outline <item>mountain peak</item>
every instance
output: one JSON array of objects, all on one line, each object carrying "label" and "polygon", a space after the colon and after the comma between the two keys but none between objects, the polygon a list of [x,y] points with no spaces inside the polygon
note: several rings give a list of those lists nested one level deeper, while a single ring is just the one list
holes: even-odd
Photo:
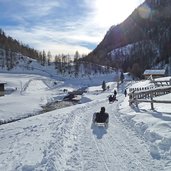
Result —
[{"label": "mountain peak", "polygon": [[[122,68],[125,72],[132,68],[135,63],[138,63],[141,68],[141,73],[147,68],[155,67],[159,62],[163,62],[166,65],[169,61],[169,56],[171,56],[171,51],[169,45],[171,42],[171,21],[170,23],[171,15],[171,10],[170,12],[171,5],[171,1],[167,0],[163,1],[159,0],[147,0],[133,11],[131,15],[127,19],[121,23],[115,26],[111,26],[101,42],[99,44],[86,58],[87,60],[91,60],[94,62],[99,61],[97,62],[112,66]],[[123,55],[122,48],[132,44],[132,47],[126,55]],[[113,51],[120,48],[120,53],[110,53]],[[145,62],[143,62],[145,58]]]}]

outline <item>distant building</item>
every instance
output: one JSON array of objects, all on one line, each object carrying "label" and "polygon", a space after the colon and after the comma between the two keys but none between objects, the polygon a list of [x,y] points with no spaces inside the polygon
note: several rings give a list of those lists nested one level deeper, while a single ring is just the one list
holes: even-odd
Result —
[{"label": "distant building", "polygon": [[4,96],[5,92],[5,88],[4,88],[6,83],[4,83],[0,82],[0,96]]},{"label": "distant building", "polygon": [[166,75],[166,69],[156,70],[158,69],[153,69],[151,70],[145,70],[143,74],[145,78],[146,79],[147,79],[151,76],[154,78],[165,77]]},{"label": "distant building", "polygon": [[1,68],[4,64],[5,60],[5,50],[0,48],[0,66]]}]

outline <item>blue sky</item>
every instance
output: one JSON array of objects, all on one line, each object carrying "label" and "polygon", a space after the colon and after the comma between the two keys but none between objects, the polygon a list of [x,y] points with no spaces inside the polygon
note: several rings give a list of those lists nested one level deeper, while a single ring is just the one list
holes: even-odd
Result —
[{"label": "blue sky", "polygon": [[78,50],[80,54],[87,54],[97,46],[103,38],[106,33],[111,26],[118,24],[128,17],[138,5],[145,1],[143,0],[77,0],[0,0],[0,27],[6,34],[11,36],[16,39],[38,50],[51,51],[53,55],[58,54],[74,54]]}]

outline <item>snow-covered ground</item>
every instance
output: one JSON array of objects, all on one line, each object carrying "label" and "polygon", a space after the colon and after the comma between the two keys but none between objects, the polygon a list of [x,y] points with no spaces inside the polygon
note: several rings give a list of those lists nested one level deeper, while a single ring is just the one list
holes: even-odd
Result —
[{"label": "snow-covered ground", "polygon": [[[154,104],[155,110],[150,110],[150,105],[145,103],[140,103],[138,108],[129,107],[128,97],[124,97],[123,90],[130,87],[145,86],[149,84],[148,81],[138,82],[134,83],[126,82],[119,88],[117,96],[118,101],[109,105],[108,97],[117,86],[116,82],[112,82],[114,75],[107,75],[89,79],[69,79],[61,81],[38,75],[16,74],[4,74],[0,74],[0,80],[7,82],[4,89],[8,90],[8,94],[0,98],[0,118],[2,125],[0,125],[0,171],[66,171],[138,171],[152,171],[171,170],[171,104]],[[88,87],[87,92],[82,95],[81,103],[72,106],[54,110],[49,112],[41,112],[43,105],[56,101],[60,101],[67,93],[62,90],[66,89],[70,91],[83,87],[84,86]],[[110,116],[108,129],[92,125],[92,117],[94,112],[99,111],[103,105]],[[110,86],[109,90],[103,92],[101,86],[103,79]],[[171,99],[171,94],[159,97],[160,99]],[[3,124],[7,121],[11,121],[19,118],[23,119],[14,122]]]}]

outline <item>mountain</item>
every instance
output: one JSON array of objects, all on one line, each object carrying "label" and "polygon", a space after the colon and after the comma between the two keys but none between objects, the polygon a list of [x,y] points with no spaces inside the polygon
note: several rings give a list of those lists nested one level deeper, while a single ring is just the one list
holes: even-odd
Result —
[{"label": "mountain", "polygon": [[153,68],[160,65],[160,67],[168,64],[171,56],[171,0],[147,0],[133,11],[131,15],[123,22],[115,26],[112,26],[106,34],[103,40],[99,44],[91,53],[86,56],[84,60],[101,63],[118,68],[121,68],[125,71],[131,71],[135,75],[140,77],[145,69]]}]

